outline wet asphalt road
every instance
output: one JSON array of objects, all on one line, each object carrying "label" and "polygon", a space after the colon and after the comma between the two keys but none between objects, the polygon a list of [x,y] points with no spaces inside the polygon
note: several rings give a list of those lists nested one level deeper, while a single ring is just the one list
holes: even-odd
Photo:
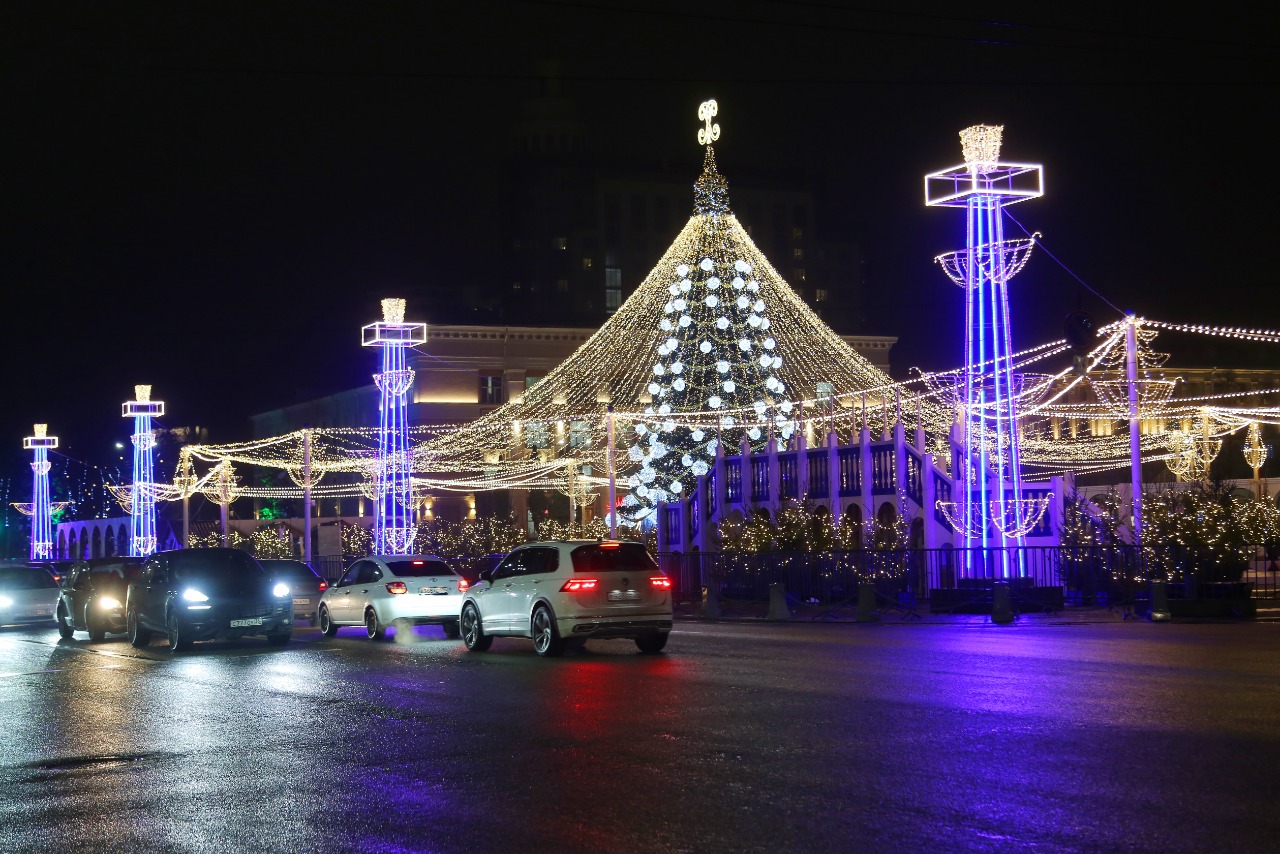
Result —
[{"label": "wet asphalt road", "polygon": [[629,641],[604,641],[559,660],[537,660],[528,642],[499,639],[488,654],[470,654],[431,627],[398,642],[372,644],[353,628],[331,641],[300,625],[290,646],[273,650],[261,639],[203,645],[174,658],[160,644],[136,651],[123,639],[60,641],[54,628],[0,629],[0,851],[419,851],[468,852],[1023,850],[1263,851],[1280,846],[1280,624],[881,624],[764,624],[681,622],[664,656],[640,656]]}]

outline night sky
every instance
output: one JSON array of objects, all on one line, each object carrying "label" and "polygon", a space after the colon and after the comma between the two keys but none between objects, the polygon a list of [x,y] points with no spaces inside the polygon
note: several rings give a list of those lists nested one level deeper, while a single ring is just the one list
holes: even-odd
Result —
[{"label": "night sky", "polygon": [[4,398],[0,457],[21,501],[31,486],[20,442],[35,421],[48,421],[72,459],[106,460],[131,427],[118,413],[135,383],[150,382],[168,406],[167,426],[205,424],[219,443],[249,438],[248,415],[369,382],[375,357],[359,346],[359,326],[377,318],[380,297],[407,296],[414,321],[470,322],[450,294],[464,282],[497,292],[508,285],[497,273],[498,164],[522,99],[537,91],[537,63],[554,59],[605,155],[625,169],[664,158],[697,177],[696,105],[711,96],[720,104],[718,160],[732,193],[736,174],[761,169],[825,175],[822,236],[861,235],[867,252],[869,332],[899,336],[893,370],[952,368],[959,361],[961,297],[931,259],[964,243],[958,212],[922,206],[922,174],[961,162],[957,130],[978,122],[1005,124],[1004,158],[1045,164],[1046,197],[1011,209],[1064,266],[1040,251],[1011,288],[1018,347],[1060,336],[1063,315],[1079,307],[1108,322],[1119,308],[1166,320],[1280,327],[1272,258],[1278,222],[1267,165],[1275,155],[1280,54],[1276,15],[1223,12],[1223,4],[1149,17],[1111,4],[1056,4],[1052,13],[969,4],[886,4],[855,8],[816,2],[629,3],[470,0],[452,3],[8,3],[0,7],[0,78],[4,95],[2,225]]}]

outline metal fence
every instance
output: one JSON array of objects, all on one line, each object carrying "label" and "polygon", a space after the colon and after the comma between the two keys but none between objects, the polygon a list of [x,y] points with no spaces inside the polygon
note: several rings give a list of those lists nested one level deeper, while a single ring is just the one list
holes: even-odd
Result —
[{"label": "metal fence", "polygon": [[678,603],[699,602],[705,588],[714,587],[721,599],[757,603],[768,599],[770,584],[783,584],[789,599],[820,605],[837,605],[855,598],[859,583],[873,583],[879,600],[913,608],[915,602],[931,597],[946,599],[939,591],[957,591],[950,599],[962,601],[964,591],[989,591],[996,580],[1008,581],[1016,589],[1061,590],[1053,600],[1068,605],[1126,605],[1147,598],[1151,580],[1164,581],[1170,599],[1223,598],[1280,599],[1280,564],[1261,547],[1228,552],[1168,547],[1027,547],[1021,548],[864,550],[835,552],[707,553],[665,553],[658,556],[660,565],[673,580]]}]

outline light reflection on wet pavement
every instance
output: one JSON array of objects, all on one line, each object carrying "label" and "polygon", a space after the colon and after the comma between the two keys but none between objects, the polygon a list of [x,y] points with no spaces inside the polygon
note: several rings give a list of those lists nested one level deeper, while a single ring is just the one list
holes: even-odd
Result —
[{"label": "light reflection on wet pavement", "polygon": [[122,639],[60,641],[52,627],[0,629],[0,844],[4,851],[43,850],[623,851],[1082,850],[1272,850],[1280,828],[1270,797],[1280,756],[1280,624],[919,625],[689,623],[681,621],[665,656],[641,656],[628,641],[598,642],[558,660],[538,660],[527,641],[499,639],[488,654],[471,654],[430,627],[375,645],[355,631],[331,640],[300,626],[291,645],[275,650],[259,639],[202,644],[176,657],[159,645],[136,651]]}]

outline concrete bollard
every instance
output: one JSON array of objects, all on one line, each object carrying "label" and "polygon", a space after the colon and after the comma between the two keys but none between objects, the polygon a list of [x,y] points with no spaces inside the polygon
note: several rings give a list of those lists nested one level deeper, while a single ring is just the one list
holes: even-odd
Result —
[{"label": "concrete bollard", "polygon": [[1166,582],[1154,580],[1151,584],[1151,608],[1150,619],[1154,622],[1171,621],[1171,615],[1169,609]]},{"label": "concrete bollard", "polygon": [[871,622],[880,620],[880,615],[876,607],[876,596],[874,583],[864,582],[858,584],[858,599],[855,617],[855,622]]},{"label": "concrete bollard", "polygon": [[1003,625],[1014,623],[1015,617],[1012,609],[1010,588],[1008,582],[995,582],[993,590],[993,608],[991,616],[992,622]]},{"label": "concrete bollard", "polygon": [[784,583],[770,583],[769,588],[769,606],[766,620],[789,620],[791,615],[786,602],[786,592]]},{"label": "concrete bollard", "polygon": [[721,615],[718,602],[718,592],[715,584],[710,584],[702,588],[702,592],[701,617],[708,619],[719,619]]}]

